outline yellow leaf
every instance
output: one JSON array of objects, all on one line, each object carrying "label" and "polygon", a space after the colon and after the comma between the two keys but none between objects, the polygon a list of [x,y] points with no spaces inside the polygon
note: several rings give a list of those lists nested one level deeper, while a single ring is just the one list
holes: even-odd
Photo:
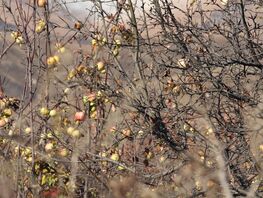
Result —
[{"label": "yellow leaf", "polygon": [[41,185],[45,185],[47,181],[46,175],[43,175],[41,179]]}]

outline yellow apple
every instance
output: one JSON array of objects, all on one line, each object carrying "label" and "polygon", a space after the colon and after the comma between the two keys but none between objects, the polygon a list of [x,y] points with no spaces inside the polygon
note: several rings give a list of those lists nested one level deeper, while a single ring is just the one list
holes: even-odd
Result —
[{"label": "yellow apple", "polygon": [[70,88],[65,88],[64,91],[65,95],[66,94],[70,93]]},{"label": "yellow apple", "polygon": [[208,135],[213,133],[213,129],[212,128],[208,128],[206,134]]},{"label": "yellow apple", "polygon": [[97,45],[97,41],[94,39],[93,38],[91,44],[92,42],[92,46],[96,46]]},{"label": "yellow apple", "polygon": [[47,64],[50,66],[55,64],[56,62],[55,58],[52,56],[47,59]]},{"label": "yellow apple", "polygon": [[111,101],[107,98],[105,98],[104,101],[105,103],[109,103]]},{"label": "yellow apple", "polygon": [[56,116],[57,113],[55,109],[52,109],[49,113],[50,116],[52,117]]},{"label": "yellow apple", "polygon": [[188,124],[184,124],[183,127],[183,128],[185,131],[189,131],[190,130],[190,126]]},{"label": "yellow apple", "polygon": [[140,130],[139,132],[138,130],[138,135],[141,136],[145,135],[144,134],[144,131]]},{"label": "yellow apple", "polygon": [[121,45],[121,41],[117,39],[118,40],[115,40],[116,45],[119,46]]},{"label": "yellow apple", "polygon": [[38,5],[39,7],[43,7],[47,4],[47,0],[38,0]]},{"label": "yellow apple", "polygon": [[71,135],[71,136],[75,138],[79,138],[80,136],[80,131],[76,129],[76,130],[73,131]]},{"label": "yellow apple", "polygon": [[2,109],[6,107],[7,103],[6,101],[0,100],[0,109]]},{"label": "yellow apple", "polygon": [[21,44],[24,43],[23,37],[22,36],[18,36],[15,40],[17,44]]},{"label": "yellow apple", "polygon": [[161,156],[159,160],[160,164],[161,163],[165,161],[165,157],[163,156]]},{"label": "yellow apple", "polygon": [[227,5],[228,1],[229,0],[220,0],[221,4],[223,5]]},{"label": "yellow apple", "polygon": [[98,91],[96,95],[99,100],[103,95],[104,94],[100,91]]},{"label": "yellow apple", "polygon": [[122,132],[122,134],[126,137],[130,137],[131,135],[131,130],[129,129],[124,129]]},{"label": "yellow apple", "polygon": [[42,107],[40,110],[40,114],[46,116],[49,114],[49,110],[45,107]]},{"label": "yellow apple", "polygon": [[97,63],[97,67],[98,71],[100,71],[104,70],[105,67],[104,62],[101,61]]},{"label": "yellow apple", "polygon": [[32,132],[32,129],[29,127],[28,126],[25,130],[25,133],[28,134]]},{"label": "yellow apple", "polygon": [[66,148],[63,148],[59,150],[59,155],[63,157],[66,157],[68,154],[68,152]]},{"label": "yellow apple", "polygon": [[46,24],[44,20],[42,19],[40,19],[37,23],[35,31],[38,33],[41,33],[44,29]]},{"label": "yellow apple", "polygon": [[51,66],[58,64],[60,60],[59,56],[56,55],[48,57],[47,62],[48,65]]},{"label": "yellow apple", "polygon": [[152,152],[148,152],[148,155],[147,153],[146,157],[148,160],[153,158],[153,156],[154,156]]},{"label": "yellow apple", "polygon": [[47,152],[51,151],[54,147],[53,143],[47,143],[45,146],[45,151]]},{"label": "yellow apple", "polygon": [[90,118],[95,119],[97,118],[97,111],[95,111],[90,114]]},{"label": "yellow apple", "polygon": [[58,62],[59,64],[60,58],[60,57],[56,55],[53,56],[53,57],[55,60],[56,65]]},{"label": "yellow apple", "polygon": [[3,110],[3,112],[4,116],[8,117],[12,115],[12,110],[9,108],[7,108]]},{"label": "yellow apple", "polygon": [[67,132],[69,135],[73,135],[72,134],[75,129],[76,128],[70,127],[68,127]]},{"label": "yellow apple", "polygon": [[120,158],[118,154],[116,153],[115,153],[111,155],[110,159],[114,161],[119,161],[119,157]]},{"label": "yellow apple", "polygon": [[32,157],[30,156],[25,159],[29,162],[32,162]]}]

